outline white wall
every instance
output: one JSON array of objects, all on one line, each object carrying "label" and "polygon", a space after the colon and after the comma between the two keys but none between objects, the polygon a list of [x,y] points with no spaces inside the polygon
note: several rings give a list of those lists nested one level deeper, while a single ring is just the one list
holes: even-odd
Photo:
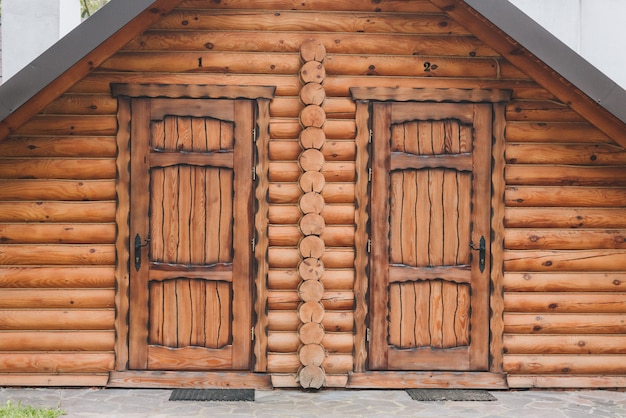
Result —
[{"label": "white wall", "polygon": [[3,81],[5,81],[33,60],[81,22],[79,0],[2,0],[2,61]]},{"label": "white wall", "polygon": [[626,0],[508,0],[544,27],[554,35],[616,82],[622,87],[626,89],[626,36],[624,32],[626,28]]}]

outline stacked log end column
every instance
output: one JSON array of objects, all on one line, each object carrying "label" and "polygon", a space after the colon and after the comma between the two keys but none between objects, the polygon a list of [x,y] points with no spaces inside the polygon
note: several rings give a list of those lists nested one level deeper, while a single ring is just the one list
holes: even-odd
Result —
[{"label": "stacked log end column", "polygon": [[299,74],[304,86],[300,89],[300,99],[304,107],[299,116],[302,129],[299,139],[302,151],[299,157],[299,163],[302,173],[299,182],[302,193],[299,203],[299,207],[302,214],[299,225],[303,237],[298,245],[301,259],[298,269],[300,280],[298,294],[301,301],[297,312],[300,322],[298,333],[301,342],[298,352],[298,358],[301,364],[298,374],[298,381],[302,387],[318,389],[324,385],[326,375],[322,364],[326,355],[322,342],[325,333],[322,321],[326,310],[321,302],[324,292],[324,287],[321,279],[324,272],[322,257],[325,251],[325,244],[321,236],[326,226],[322,213],[325,203],[322,193],[325,183],[325,178],[321,171],[326,159],[321,151],[326,139],[322,128],[326,120],[326,114],[321,106],[326,96],[322,82],[325,76],[324,60],[326,52],[323,44],[314,40],[308,40],[301,45],[300,53],[303,63]]}]

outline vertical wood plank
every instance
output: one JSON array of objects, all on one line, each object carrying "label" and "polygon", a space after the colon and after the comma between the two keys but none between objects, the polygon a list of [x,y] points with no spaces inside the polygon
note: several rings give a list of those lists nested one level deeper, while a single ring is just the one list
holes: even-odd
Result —
[{"label": "vertical wood plank", "polygon": [[205,122],[205,118],[193,117],[195,118],[191,118],[191,125],[192,147],[193,152],[207,152],[208,150],[207,136]]},{"label": "vertical wood plank", "polygon": [[472,185],[471,180],[471,174],[462,172],[458,172],[456,175],[457,177],[458,191],[458,206],[459,214],[457,226],[459,239],[458,254],[457,259],[459,264],[469,265],[470,261],[470,245],[471,241],[470,237],[471,225],[471,189]]},{"label": "vertical wood plank", "polygon": [[444,120],[438,120],[432,122],[432,143],[433,155],[440,155],[445,154],[446,147],[445,134],[445,125]]},{"label": "vertical wood plank", "polygon": [[493,164],[491,176],[492,188],[491,202],[492,212],[491,227],[492,231],[491,250],[492,257],[491,272],[491,295],[490,306],[491,316],[490,320],[491,332],[491,341],[490,345],[491,355],[490,372],[501,372],[503,368],[504,301],[503,292],[504,270],[504,242],[505,230],[504,226],[505,196],[505,182],[504,178],[505,164],[505,123],[506,103],[495,103],[493,107],[493,139],[492,158]]},{"label": "vertical wood plank", "polygon": [[234,128],[233,123],[224,121],[220,121],[220,137],[219,150],[225,150],[232,149],[234,142]]},{"label": "vertical wood plank", "polygon": [[[131,129],[131,135],[133,142],[133,150],[130,157],[133,180],[130,187],[130,237],[134,237],[138,233],[144,237],[148,235],[149,228],[147,212],[149,205],[149,168],[150,160],[149,151],[150,131],[149,124],[133,123]],[[129,341],[129,367],[133,369],[147,369],[148,311],[148,289],[149,271],[145,251],[139,254],[142,261],[142,266],[139,271],[135,271],[133,262],[131,267],[129,313],[130,320]],[[140,121],[149,120],[150,112],[150,102],[145,99],[135,99],[132,103],[132,110],[133,120]],[[134,251],[131,257],[135,257]]]},{"label": "vertical wood plank", "polygon": [[205,290],[205,331],[205,347],[216,349],[220,347],[220,331],[221,309],[218,288],[218,282],[214,281],[206,281]]},{"label": "vertical wood plank", "polygon": [[404,348],[412,348],[416,346],[416,323],[418,319],[417,312],[415,282],[399,283],[399,317],[400,327],[399,331],[400,335],[399,347]]},{"label": "vertical wood plank", "polygon": [[444,227],[443,236],[443,254],[442,265],[457,265],[457,256],[459,249],[459,243],[458,220],[459,216],[458,203],[458,198],[457,171],[445,169],[443,173],[443,203],[442,207],[443,213],[443,223]]},{"label": "vertical wood plank", "polygon": [[387,369],[388,358],[387,347],[387,325],[386,314],[388,302],[388,262],[389,235],[388,218],[389,184],[388,175],[390,167],[388,156],[390,151],[390,142],[387,134],[391,118],[391,106],[387,103],[374,103],[372,107],[373,119],[373,147],[371,199],[371,233],[373,245],[370,258],[371,264],[371,306],[371,337],[369,355],[369,368],[375,370]]},{"label": "vertical wood plank", "polygon": [[202,280],[190,280],[189,286],[190,290],[191,316],[191,330],[190,345],[200,347],[205,346],[205,322],[207,319],[205,310],[206,306],[206,281]]},{"label": "vertical wood plank", "polygon": [[233,292],[235,296],[234,300],[232,316],[233,356],[233,369],[246,369],[250,368],[252,319],[250,310],[253,305],[252,295],[251,252],[252,224],[252,199],[253,195],[251,169],[253,165],[253,132],[254,108],[252,102],[248,100],[236,100],[235,105],[235,113],[238,117],[238,123],[234,128],[235,164],[235,170],[238,174],[234,179],[235,200],[233,205],[234,223],[233,235],[237,237],[233,242],[233,250],[236,258],[233,262]]},{"label": "vertical wood plank", "polygon": [[[227,282],[216,282],[216,294],[218,303],[217,307],[219,314],[216,319],[218,323],[217,336],[217,347],[221,348],[230,343],[231,338],[231,334],[237,332],[231,324],[232,315],[231,308],[231,302],[232,298],[231,291],[231,284]],[[233,348],[241,342],[233,341]],[[239,362],[243,362],[240,359]]]},{"label": "vertical wood plank", "polygon": [[457,345],[462,346],[469,345],[470,341],[469,327],[470,309],[470,286],[465,284],[459,284],[457,290],[457,309],[455,317],[455,332],[457,339]]},{"label": "vertical wood plank", "polygon": [[[389,257],[391,263],[404,263],[403,250],[403,225],[402,221],[403,217],[403,211],[407,210],[404,204],[404,172],[395,171],[390,174],[390,213],[389,217],[390,229],[390,240]],[[415,245],[411,243],[412,248],[407,250],[410,253],[414,253]],[[413,212],[408,215],[413,219]],[[405,236],[410,235],[406,231]],[[413,206],[410,210],[415,211]]]},{"label": "vertical wood plank", "polygon": [[435,348],[443,348],[443,331],[442,327],[443,323],[443,308],[442,285],[442,280],[432,280],[430,283],[431,294],[430,295],[430,310],[429,314],[430,316],[429,326],[431,337],[431,346]]},{"label": "vertical wood plank", "polygon": [[356,123],[357,129],[356,140],[356,173],[357,177],[355,191],[356,210],[355,215],[355,272],[354,293],[355,301],[354,318],[355,326],[354,349],[354,372],[361,372],[365,370],[367,358],[366,339],[366,322],[368,304],[366,298],[369,278],[367,270],[368,264],[367,242],[368,238],[367,232],[369,217],[368,169],[369,161],[369,106],[368,102],[358,101],[356,105]]},{"label": "vertical wood plank", "polygon": [[[492,104],[476,104],[474,127],[476,145],[472,153],[474,162],[473,201],[472,205],[474,209],[472,222],[473,226],[472,241],[477,244],[482,236],[490,242],[491,213],[490,206],[486,202],[491,202],[491,152],[492,130]],[[478,257],[472,257],[472,263],[471,316],[470,320],[471,338],[470,363],[473,370],[487,370],[489,365],[489,308],[490,282],[489,277],[491,269],[490,264],[491,254],[490,245],[487,245],[485,267],[482,273],[478,266]]]},{"label": "vertical wood plank", "polygon": [[193,151],[193,143],[192,126],[191,117],[181,116],[177,116],[177,122],[178,140],[177,149],[178,151],[189,152]]},{"label": "vertical wood plank", "polygon": [[213,167],[207,167],[204,169],[205,175],[205,197],[206,195],[205,217],[207,221],[205,224],[205,257],[204,264],[213,264],[219,262],[219,237],[220,227],[219,223],[221,208],[220,169]]},{"label": "vertical wood plank", "polygon": [[187,347],[191,345],[192,327],[192,304],[190,283],[190,279],[175,279],[176,289],[177,313],[178,317],[177,326],[177,347]]},{"label": "vertical wood plank", "polygon": [[419,123],[415,121],[411,121],[398,125],[404,128],[404,135],[403,141],[404,149],[398,151],[403,151],[407,153],[418,155],[420,152],[419,143],[419,139],[420,135],[418,127]]},{"label": "vertical wood plank", "polygon": [[426,347],[431,345],[430,320],[430,305],[431,291],[429,281],[420,281],[414,283],[416,296],[415,303],[416,318],[417,318],[415,331],[416,339],[416,347]]},{"label": "vertical wood plank", "polygon": [[429,191],[429,175],[428,170],[419,170],[416,175],[417,193],[417,200],[415,208],[415,218],[418,223],[415,235],[417,259],[417,266],[429,266],[429,250],[431,209]]},{"label": "vertical wood plank", "polygon": [[218,262],[230,262],[232,259],[233,237],[233,171],[228,169],[219,169],[219,173],[220,205],[219,227],[218,252]]},{"label": "vertical wood plank", "polygon": [[190,190],[191,196],[190,231],[191,236],[190,243],[190,262],[195,265],[200,265],[204,264],[206,247],[206,226],[207,222],[206,215],[206,198],[205,169],[202,167],[191,167],[191,186]]},{"label": "vertical wood plank", "polygon": [[179,212],[178,214],[180,185],[179,180],[179,167],[175,166],[164,168],[163,205],[163,229],[164,251],[163,262],[168,263],[175,263],[178,261],[179,239]]},{"label": "vertical wood plank", "polygon": [[150,149],[153,150],[165,150],[165,124],[163,120],[155,120],[150,122],[151,126],[151,130]]},{"label": "vertical wood plank", "polygon": [[163,261],[165,256],[164,217],[164,186],[165,178],[163,168],[154,168],[150,170],[151,183],[150,188],[150,238],[151,236],[150,246],[151,256],[154,261]]},{"label": "vertical wood plank", "polygon": [[268,256],[269,240],[268,236],[269,218],[269,206],[268,202],[269,180],[269,127],[270,117],[268,100],[257,100],[257,117],[256,166],[257,183],[255,192],[257,205],[257,211],[255,216],[256,242],[255,254],[256,262],[256,287],[255,310],[256,317],[254,355],[255,353],[254,371],[263,372],[267,370],[267,350],[268,338],[267,331],[269,322],[267,315],[268,263]]},{"label": "vertical wood plank", "polygon": [[428,121],[420,121],[418,125],[418,141],[419,155],[432,155],[433,151],[432,144],[432,122]]},{"label": "vertical wood plank", "polygon": [[418,203],[417,194],[417,174],[416,170],[405,170],[401,173],[397,173],[397,177],[403,179],[403,189],[396,197],[396,205],[401,206],[401,217],[398,226],[401,226],[397,232],[400,236],[401,246],[399,250],[401,254],[401,263],[411,266],[416,266],[418,257],[415,237],[418,233],[418,229],[417,224],[418,220],[414,215],[416,207]]},{"label": "vertical wood plank", "polygon": [[129,311],[129,297],[130,235],[129,227],[130,209],[130,164],[131,108],[130,99],[119,97],[118,102],[118,111],[117,115],[118,129],[116,140],[117,148],[116,168],[117,176],[116,188],[117,204],[115,218],[118,231],[115,243],[117,257],[115,269],[116,286],[115,303],[117,314],[115,322],[116,339],[115,344],[115,370],[126,370],[128,366],[129,350],[129,325],[127,319]]},{"label": "vertical wood plank", "polygon": [[187,264],[191,263],[191,242],[192,230],[196,227],[191,222],[193,184],[191,176],[192,167],[182,165],[178,168],[179,172],[178,205],[178,230],[179,234],[178,241],[177,262],[183,264]]},{"label": "vertical wood plank", "polygon": [[444,196],[444,187],[443,182],[444,176],[443,169],[429,169],[429,188],[430,210],[431,215],[429,233],[429,266],[439,266],[443,265],[444,224],[443,200],[448,196]]},{"label": "vertical wood plank", "polygon": [[178,320],[177,291],[176,280],[167,280],[163,282],[163,345],[169,347],[178,347]]},{"label": "vertical wood plank", "polygon": [[149,286],[149,324],[150,328],[149,335],[149,344],[163,345],[163,282],[152,282]]},{"label": "vertical wood plank", "polygon": [[221,149],[222,135],[222,123],[221,121],[209,118],[205,118],[206,133],[207,139],[207,145],[208,151],[218,151]]},{"label": "vertical wood plank", "polygon": [[167,151],[176,151],[178,146],[178,118],[175,116],[166,116],[163,121],[164,125],[164,144],[163,149]]},{"label": "vertical wood plank", "polygon": [[443,334],[442,343],[442,348],[451,348],[457,346],[457,341],[455,329],[455,318],[457,310],[457,284],[449,281],[443,281],[442,286],[443,314],[442,321],[442,330]]},{"label": "vertical wood plank", "polygon": [[389,286],[389,344],[402,347],[402,310],[403,308],[401,296],[401,289],[402,283],[391,283]]},{"label": "vertical wood plank", "polygon": [[393,124],[391,128],[391,137],[390,152],[407,152],[405,146],[405,124]]}]

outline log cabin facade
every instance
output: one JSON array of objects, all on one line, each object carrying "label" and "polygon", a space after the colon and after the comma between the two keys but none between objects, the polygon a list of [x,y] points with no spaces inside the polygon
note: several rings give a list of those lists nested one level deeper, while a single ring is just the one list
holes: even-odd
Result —
[{"label": "log cabin facade", "polygon": [[[81,43],[71,36],[59,44],[79,51],[63,68],[34,70],[39,77],[18,76],[1,87],[0,157],[0,385],[10,386],[403,388],[424,387],[525,388],[530,387],[626,387],[626,118],[612,103],[599,103],[566,67],[555,68],[503,30],[480,2],[456,0],[163,0],[135,2],[113,1],[81,26],[102,36]],[[492,5],[493,10],[513,13],[512,5]]]}]

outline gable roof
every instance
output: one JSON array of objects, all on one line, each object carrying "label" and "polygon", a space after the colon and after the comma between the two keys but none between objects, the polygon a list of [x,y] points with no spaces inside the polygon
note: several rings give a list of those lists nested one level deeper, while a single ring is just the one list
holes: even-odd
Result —
[{"label": "gable roof", "polygon": [[[599,128],[626,147],[626,91],[509,2],[500,0],[430,0],[453,18],[460,22],[476,36],[525,72],[562,101],[581,113]],[[128,42],[177,5],[181,0],[113,0],[80,25],[1,86],[0,91],[0,141],[39,111]]]}]

